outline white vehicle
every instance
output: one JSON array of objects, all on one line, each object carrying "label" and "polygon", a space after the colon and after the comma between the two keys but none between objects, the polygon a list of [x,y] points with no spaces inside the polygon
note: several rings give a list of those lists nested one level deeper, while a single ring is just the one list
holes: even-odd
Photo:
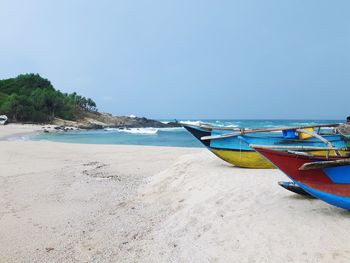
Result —
[{"label": "white vehicle", "polygon": [[6,115],[0,115],[0,125],[4,125],[7,121],[8,119]]}]

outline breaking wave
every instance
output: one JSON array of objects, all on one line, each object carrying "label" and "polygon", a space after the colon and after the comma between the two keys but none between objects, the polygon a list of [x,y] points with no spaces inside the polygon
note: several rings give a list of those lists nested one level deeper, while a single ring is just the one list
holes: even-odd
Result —
[{"label": "breaking wave", "polygon": [[197,125],[197,126],[201,124],[204,124],[204,122],[200,121],[192,121],[188,120],[186,121],[182,121],[180,122],[188,125]]},{"label": "breaking wave", "polygon": [[122,132],[126,133],[135,134],[149,135],[153,135],[157,134],[158,130],[157,128],[122,128],[124,129],[118,128],[106,128],[103,130],[108,131]]}]

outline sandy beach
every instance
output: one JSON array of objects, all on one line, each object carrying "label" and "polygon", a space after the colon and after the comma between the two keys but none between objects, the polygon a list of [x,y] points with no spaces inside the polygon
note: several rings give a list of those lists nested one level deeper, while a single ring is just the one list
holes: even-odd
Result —
[{"label": "sandy beach", "polygon": [[[65,143],[2,140],[0,144],[0,262],[350,262],[350,240],[347,231],[350,227],[350,215],[347,211],[333,207],[317,200],[301,197],[288,192],[277,185],[278,180],[288,180],[279,170],[256,170],[235,168],[225,163],[203,148],[150,147],[140,146],[64,144]],[[38,131],[42,126],[7,125],[0,128],[0,137]]]}]

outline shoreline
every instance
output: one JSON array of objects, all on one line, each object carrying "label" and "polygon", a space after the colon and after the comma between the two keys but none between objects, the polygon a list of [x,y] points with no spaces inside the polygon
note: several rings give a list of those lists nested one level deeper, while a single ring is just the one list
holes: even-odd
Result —
[{"label": "shoreline", "polygon": [[[146,143],[142,144],[129,142],[129,144],[120,143],[116,142],[99,142],[92,141],[78,142],[80,141],[75,142],[70,140],[56,140],[45,136],[38,140],[35,139],[35,136],[39,135],[50,134],[60,134],[63,136],[72,132],[80,131],[85,132],[92,131],[91,129],[87,130],[81,129],[77,130],[70,127],[66,127],[67,131],[61,128],[59,129],[56,128],[60,126],[52,125],[47,125],[47,126],[35,124],[8,124],[0,127],[0,141],[43,141],[59,143],[90,145],[119,145],[142,146],[160,147],[183,148],[203,148],[202,145],[195,146],[183,144],[178,145],[170,143],[167,145],[159,145],[150,143]],[[133,129],[154,129],[158,130],[167,129],[180,129],[177,127],[172,128],[130,128]],[[144,134],[140,133],[135,135],[146,136],[151,136],[153,135]],[[102,129],[97,129],[94,131],[105,131]],[[106,133],[107,137],[108,135],[107,131]],[[132,132],[130,135],[134,135]]]},{"label": "shoreline", "polygon": [[0,140],[5,140],[8,138],[24,135],[33,134],[43,131],[43,125],[35,124],[16,124],[10,123],[12,124],[0,125]]}]

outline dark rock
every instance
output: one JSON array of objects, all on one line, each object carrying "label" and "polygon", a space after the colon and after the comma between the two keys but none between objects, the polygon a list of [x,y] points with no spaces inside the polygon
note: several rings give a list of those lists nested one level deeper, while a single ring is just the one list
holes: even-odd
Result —
[{"label": "dark rock", "polygon": [[108,113],[91,112],[87,112],[80,120],[74,121],[68,121],[56,118],[54,124],[59,125],[54,129],[59,129],[64,130],[64,126],[68,126],[83,129],[102,129],[107,127],[112,128],[160,128],[179,127],[183,126],[176,121],[172,122],[166,124],[156,120],[148,119],[144,117],[114,116]]}]

